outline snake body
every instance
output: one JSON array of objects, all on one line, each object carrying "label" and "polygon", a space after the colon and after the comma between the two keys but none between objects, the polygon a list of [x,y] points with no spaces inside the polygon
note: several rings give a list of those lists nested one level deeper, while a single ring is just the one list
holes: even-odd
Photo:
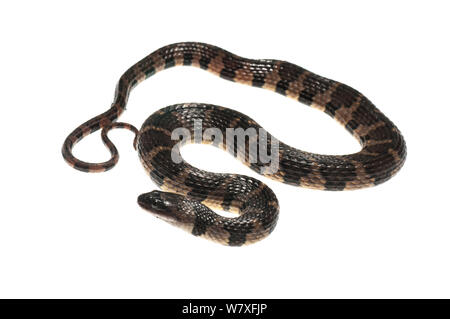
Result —
[{"label": "snake body", "polygon": [[[244,140],[242,147],[233,147],[231,153],[252,169],[270,178],[293,185],[326,190],[345,190],[362,188],[379,184],[391,178],[402,166],[406,158],[406,147],[404,139],[396,126],[363,95],[347,85],[322,77],[291,63],[277,60],[258,60],[243,58],[209,44],[188,42],[168,45],[152,53],[127,70],[119,80],[111,108],[76,128],[65,140],[62,150],[63,157],[74,168],[87,172],[101,172],[112,168],[118,162],[118,151],[106,135],[109,130],[116,127],[130,129],[136,133],[135,145],[142,163],[152,179],[162,190],[139,195],[138,204],[159,217],[192,233],[227,245],[238,246],[255,242],[267,236],[275,227],[279,212],[278,200],[272,190],[265,184],[251,177],[234,174],[216,174],[195,168],[180,158],[179,147],[187,143],[210,143],[229,151],[230,140],[236,145],[236,140],[229,139],[229,128],[239,128],[256,131],[256,135]],[[225,79],[271,90],[323,111],[334,118],[359,140],[362,147],[361,151],[347,155],[322,155],[302,151],[286,145],[264,131],[260,125],[242,113],[219,106],[192,103],[169,106],[156,112],[147,119],[138,132],[131,124],[115,122],[124,110],[131,90],[140,82],[160,71],[178,65],[195,66],[209,71]],[[72,153],[73,146],[84,137],[102,128],[102,138],[111,153],[111,159],[102,163],[88,163],[75,158]],[[252,138],[257,140],[256,148],[271,152],[273,144],[277,146],[278,169],[274,171],[267,170],[269,164],[260,157],[251,158]],[[185,129],[192,137],[179,142],[173,138],[173,131],[179,128]],[[235,218],[228,218],[215,213],[209,208],[217,208],[236,212],[240,215]],[[195,139],[196,121],[201,121],[201,140]],[[219,140],[207,136],[208,128],[222,134]],[[180,161],[172,160],[175,154]]]}]

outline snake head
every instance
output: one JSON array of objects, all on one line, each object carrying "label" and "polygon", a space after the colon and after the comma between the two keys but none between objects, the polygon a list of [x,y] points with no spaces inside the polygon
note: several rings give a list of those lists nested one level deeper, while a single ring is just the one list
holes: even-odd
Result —
[{"label": "snake head", "polygon": [[156,190],[151,192],[142,194],[138,197],[138,204],[144,209],[150,212],[160,218],[170,223],[175,224],[181,224],[188,223],[192,222],[188,216],[181,211],[180,206],[183,203],[184,197],[180,195],[173,193],[157,191]]}]

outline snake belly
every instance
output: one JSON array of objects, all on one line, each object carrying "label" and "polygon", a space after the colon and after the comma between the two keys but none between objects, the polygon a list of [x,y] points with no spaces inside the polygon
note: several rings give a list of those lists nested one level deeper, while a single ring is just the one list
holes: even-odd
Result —
[{"label": "snake belly", "polygon": [[[62,150],[64,159],[76,169],[87,172],[101,172],[112,168],[118,162],[118,152],[105,133],[114,126],[137,130],[129,124],[115,122],[125,109],[130,92],[140,82],[164,69],[181,65],[198,67],[211,72],[225,79],[274,91],[320,110],[337,120],[360,142],[362,149],[357,153],[345,155],[324,155],[305,152],[284,144],[268,134],[263,147],[269,147],[275,140],[279,146],[277,171],[263,173],[266,177],[292,185],[325,190],[346,190],[363,188],[383,183],[392,177],[403,165],[406,158],[406,144],[398,128],[363,95],[349,86],[320,76],[291,63],[277,60],[258,60],[243,58],[209,44],[188,42],[168,45],[152,53],[126,71],[119,80],[114,100],[110,109],[79,126],[67,137]],[[171,139],[172,130],[182,127],[193,133],[195,119],[202,120],[204,128],[218,128],[226,137],[226,128],[262,129],[255,121],[236,111],[217,106],[202,104],[181,104],[165,108],[155,113],[146,121],[137,135],[137,147],[141,161],[153,180],[164,190],[172,193],[156,191],[139,196],[138,203],[158,216],[197,235],[229,245],[237,246],[254,242],[267,236],[274,228],[278,217],[279,205],[275,195],[266,185],[255,179],[240,175],[210,173],[196,168],[183,161],[175,163],[171,157],[181,144]],[[111,159],[103,163],[86,163],[72,155],[72,147],[84,137],[99,129],[103,129],[102,138],[111,153]],[[234,152],[234,156],[259,173],[267,164],[258,160],[252,162],[246,154],[251,144],[245,143],[243,150]],[[208,206],[234,211],[240,214],[237,218],[226,218],[211,211]],[[224,149],[225,142],[218,145]]]}]

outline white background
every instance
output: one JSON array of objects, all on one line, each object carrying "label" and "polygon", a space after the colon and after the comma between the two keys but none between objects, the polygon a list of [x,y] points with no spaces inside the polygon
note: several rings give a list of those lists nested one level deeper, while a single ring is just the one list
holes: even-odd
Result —
[{"label": "white background", "polygon": [[[1,166],[0,241],[0,297],[55,297],[250,298],[343,298],[450,297],[450,221],[448,199],[449,172],[448,168],[449,74],[449,9],[444,1],[378,1],[370,3],[361,1],[192,1],[77,1],[72,3],[57,1],[30,1],[2,2],[0,8]],[[275,191],[281,204],[281,215],[274,233],[262,242],[243,248],[225,247],[190,235],[146,213],[136,203],[137,195],[157,188],[143,170],[132,145],[132,135],[127,131],[115,130],[109,134],[122,155],[118,165],[108,173],[88,174],[74,170],[63,161],[60,151],[64,139],[76,126],[109,108],[116,82],[128,67],[161,46],[180,41],[200,41],[214,44],[244,57],[285,59],[319,74],[350,85],[369,97],[403,132],[408,146],[408,157],[404,168],[390,181],[374,188],[347,192],[328,192],[292,187],[261,177],[222,151],[206,145],[188,146],[181,151],[189,162],[204,169],[245,174],[261,179]],[[320,112],[274,93],[225,81],[199,69],[185,67],[167,70],[140,84],[131,94],[127,110],[120,120],[140,126],[151,113],[167,105],[184,102],[206,102],[233,108],[247,114],[284,142],[307,151],[334,154],[345,154],[359,150],[359,144],[342,127]],[[109,157],[97,133],[77,144],[75,154],[85,161],[103,161]]]}]

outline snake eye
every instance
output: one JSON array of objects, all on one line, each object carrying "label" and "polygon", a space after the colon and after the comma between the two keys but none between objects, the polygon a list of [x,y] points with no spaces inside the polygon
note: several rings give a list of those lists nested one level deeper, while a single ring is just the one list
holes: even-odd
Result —
[{"label": "snake eye", "polygon": [[155,210],[163,210],[167,209],[167,207],[164,201],[165,200],[163,200],[159,198],[152,198],[150,206]]}]

